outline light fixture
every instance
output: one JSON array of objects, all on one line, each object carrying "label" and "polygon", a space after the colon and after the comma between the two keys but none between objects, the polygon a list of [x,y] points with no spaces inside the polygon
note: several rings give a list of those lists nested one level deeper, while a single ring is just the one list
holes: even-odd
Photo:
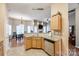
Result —
[{"label": "light fixture", "polygon": [[22,18],[23,19],[21,16],[21,24],[23,24]]},{"label": "light fixture", "polygon": [[32,8],[32,10],[44,10],[44,8]]}]

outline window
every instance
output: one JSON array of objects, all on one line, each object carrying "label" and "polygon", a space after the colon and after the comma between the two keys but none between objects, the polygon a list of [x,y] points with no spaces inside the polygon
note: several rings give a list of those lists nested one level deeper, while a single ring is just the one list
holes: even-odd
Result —
[{"label": "window", "polygon": [[28,26],[27,29],[27,33],[31,33],[31,26]]},{"label": "window", "polygon": [[50,31],[50,27],[51,26],[47,25],[47,32]]},{"label": "window", "polygon": [[43,32],[46,33],[46,26],[43,27]]},{"label": "window", "polygon": [[33,33],[33,26],[31,26],[31,33]]},{"label": "window", "polygon": [[16,25],[16,30],[17,34],[24,34],[24,25],[22,24],[17,26]]},{"label": "window", "polygon": [[37,30],[37,26],[34,26],[34,33],[35,33],[39,32]]},{"label": "window", "polygon": [[12,33],[12,26],[11,25],[7,25],[10,27],[8,27],[9,33],[10,36]]}]

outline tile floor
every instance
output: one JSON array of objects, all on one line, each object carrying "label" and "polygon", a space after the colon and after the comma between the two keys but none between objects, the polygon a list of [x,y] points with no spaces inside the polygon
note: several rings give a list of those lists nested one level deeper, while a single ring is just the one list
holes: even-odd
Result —
[{"label": "tile floor", "polygon": [[23,46],[19,47],[11,47],[7,52],[7,56],[49,56],[42,50],[32,49],[25,51]]},{"label": "tile floor", "polygon": [[[15,40],[10,42],[10,47],[7,52],[7,56],[49,56],[42,50],[36,49],[32,49],[25,51],[23,43],[23,40],[20,41],[16,40],[18,41]],[[16,44],[12,43],[15,42],[16,42]]]},{"label": "tile floor", "polygon": [[[13,42],[10,42],[10,46],[9,50],[7,51],[7,55],[10,56],[49,56],[42,50],[32,49],[25,51],[23,45],[23,40],[21,41],[17,41],[16,48],[14,45],[14,48],[11,44]],[[79,48],[74,47],[73,45],[69,44],[69,56],[79,56]]]}]

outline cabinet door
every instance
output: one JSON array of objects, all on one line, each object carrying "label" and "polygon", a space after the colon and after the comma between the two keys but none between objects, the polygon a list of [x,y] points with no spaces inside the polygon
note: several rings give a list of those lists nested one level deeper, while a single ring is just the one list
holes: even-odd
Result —
[{"label": "cabinet door", "polygon": [[42,48],[42,42],[40,37],[38,40],[37,38],[37,48]]},{"label": "cabinet door", "polygon": [[25,40],[25,48],[27,49],[31,48],[31,38],[29,37],[28,36]]},{"label": "cabinet door", "polygon": [[34,37],[32,40],[32,48],[36,48],[36,39]]},{"label": "cabinet door", "polygon": [[51,30],[61,31],[62,27],[62,20],[60,15],[56,15],[56,16],[51,17]]},{"label": "cabinet door", "polygon": [[59,17],[56,16],[52,17],[51,22],[51,29],[54,30],[58,29],[58,18]]}]

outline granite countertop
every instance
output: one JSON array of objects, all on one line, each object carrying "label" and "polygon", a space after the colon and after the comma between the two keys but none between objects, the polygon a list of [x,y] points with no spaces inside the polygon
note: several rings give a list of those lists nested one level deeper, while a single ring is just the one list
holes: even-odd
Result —
[{"label": "granite countertop", "polygon": [[54,37],[50,39],[46,37],[43,38],[46,38],[44,39],[53,43],[61,39],[60,37]]},{"label": "granite countertop", "polygon": [[44,40],[46,40],[55,41],[53,42],[60,40],[61,39],[60,36],[53,36],[53,37],[47,34],[41,34],[39,35],[35,34],[31,33],[33,34],[27,34],[23,35],[26,37],[30,37],[34,36],[37,37],[42,37],[46,39]]}]

